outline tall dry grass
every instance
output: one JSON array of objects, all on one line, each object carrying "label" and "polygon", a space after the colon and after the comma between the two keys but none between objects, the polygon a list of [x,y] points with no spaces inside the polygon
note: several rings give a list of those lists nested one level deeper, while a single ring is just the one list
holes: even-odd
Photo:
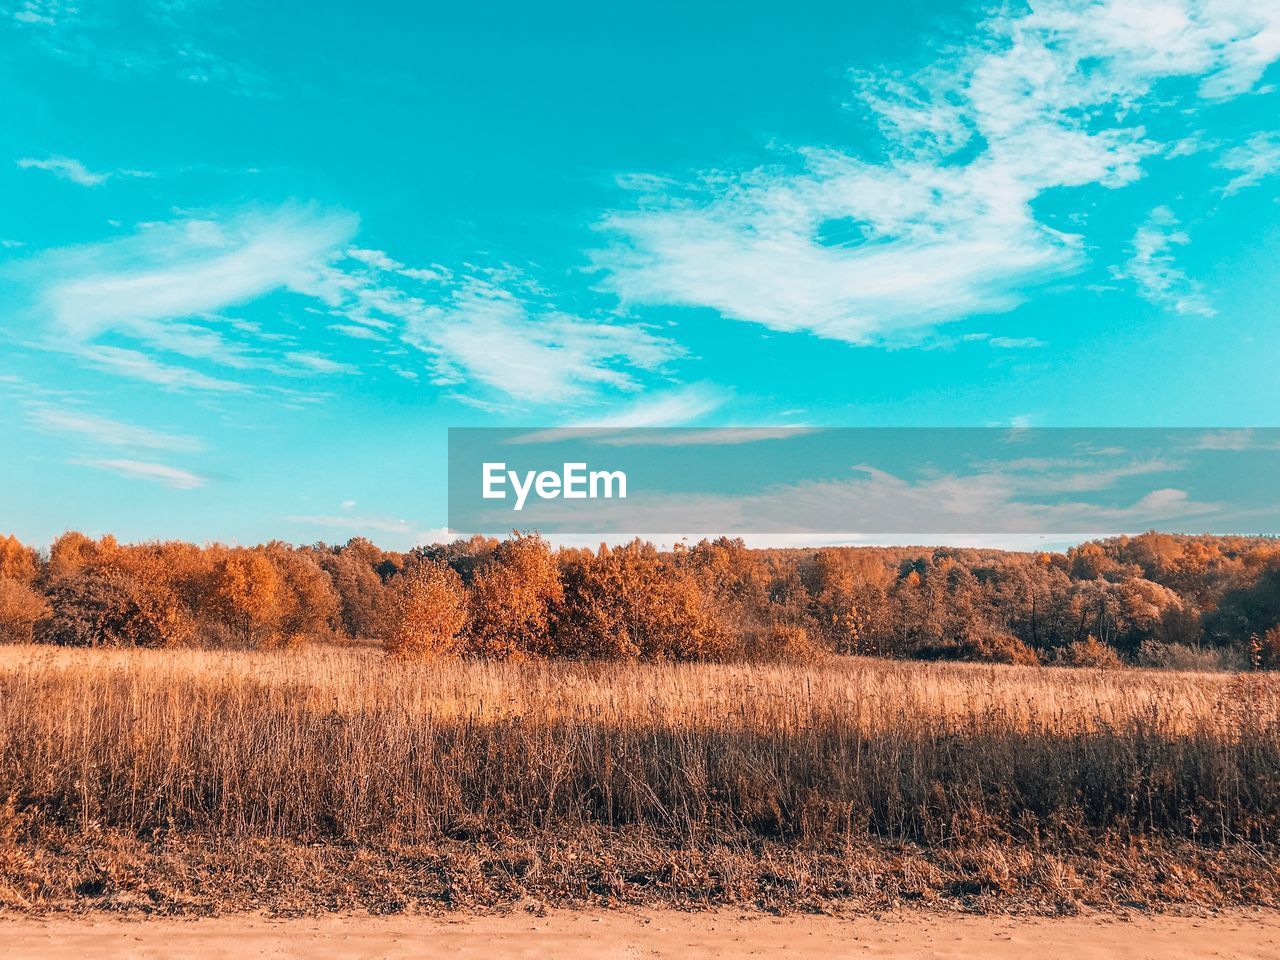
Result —
[{"label": "tall dry grass", "polygon": [[847,660],[812,667],[537,663],[397,663],[361,650],[316,648],[305,652],[79,651],[14,646],[0,651],[0,799],[12,817],[85,833],[112,829],[147,838],[187,832],[224,837],[384,843],[568,836],[589,828],[628,831],[680,846],[777,841],[826,851],[867,841],[922,844],[1029,843],[1069,846],[1093,842],[1175,840],[1221,847],[1238,844],[1267,859],[1280,839],[1280,687],[1275,678],[1131,671],[1079,671]]}]

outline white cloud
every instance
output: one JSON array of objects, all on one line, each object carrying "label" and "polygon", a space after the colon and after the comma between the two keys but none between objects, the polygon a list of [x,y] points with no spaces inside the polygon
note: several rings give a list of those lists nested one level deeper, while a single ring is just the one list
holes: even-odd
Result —
[{"label": "white cloud", "polygon": [[316,353],[308,351],[290,351],[285,354],[285,359],[295,364],[307,372],[326,374],[358,373],[358,368],[350,364],[340,362]]},{"label": "white cloud", "polygon": [[990,338],[986,341],[991,346],[998,349],[1025,349],[1044,347],[1046,342],[1033,337],[1012,337],[999,336]]},{"label": "white cloud", "polygon": [[559,311],[519,277],[504,276],[505,283],[474,275],[459,280],[441,303],[428,303],[412,297],[389,298],[386,288],[372,287],[359,299],[364,308],[377,308],[402,317],[404,340],[432,357],[436,383],[453,385],[474,381],[518,401],[553,404],[587,397],[602,389],[635,390],[640,386],[634,371],[654,371],[683,352],[676,344],[641,325],[595,321]]},{"label": "white cloud", "polygon": [[632,431],[650,428],[677,427],[696,422],[721,408],[728,398],[724,391],[709,384],[696,384],[672,390],[652,392],[601,416],[575,420],[563,426],[537,431],[511,438],[510,443],[542,443],[582,436],[585,431],[598,438],[607,437],[615,434],[619,436],[636,436]]},{"label": "white cloud", "polygon": [[290,521],[314,526],[353,531],[359,533],[379,532],[384,533],[404,533],[412,529],[408,521],[392,517],[377,515],[343,514],[341,515],[296,515],[285,518]]},{"label": "white cloud", "polygon": [[80,160],[59,156],[43,159],[25,158],[15,161],[20,168],[47,171],[62,179],[87,187],[99,186],[113,177],[147,178],[151,176],[150,172],[128,169],[103,172],[90,171]]},{"label": "white cloud", "polygon": [[180,490],[194,489],[204,486],[206,482],[205,478],[189,471],[159,463],[147,462],[130,459],[94,459],[71,461],[78,464],[98,468],[126,478],[147,480]]},{"label": "white cloud", "polygon": [[20,168],[43,170],[82,186],[93,187],[105,183],[110,177],[110,173],[97,173],[89,170],[78,160],[62,157],[52,157],[42,160],[31,158],[18,159],[17,164]]},{"label": "white cloud", "polygon": [[722,407],[728,398],[722,389],[709,384],[696,384],[672,390],[653,392],[611,413],[599,417],[574,422],[571,426],[578,428],[628,429],[682,426],[697,422]]},{"label": "white cloud", "polygon": [[394,260],[382,251],[358,248],[352,247],[345,252],[347,256],[383,270],[398,271],[404,268],[404,264]]},{"label": "white cloud", "polygon": [[1171,78],[1197,79],[1200,97],[1218,99],[1247,92],[1280,53],[1280,8],[1236,0],[1045,0],[1023,14],[994,16],[971,45],[916,76],[857,75],[858,97],[879,122],[886,159],[872,161],[824,149],[798,149],[793,164],[734,174],[713,173],[680,192],[665,181],[631,179],[641,195],[636,209],[609,214],[601,225],[614,242],[594,256],[605,286],[628,302],[712,307],[726,317],[853,342],[868,342],[972,314],[1009,310],[1034,283],[1078,269],[1086,260],[1082,238],[1055,226],[1036,210],[1035,201],[1056,188],[1121,187],[1141,177],[1145,160],[1164,151],[1138,120],[1143,109],[1158,109],[1158,85]]},{"label": "white cloud", "polygon": [[173,389],[193,389],[218,392],[238,392],[245,389],[243,385],[234,381],[210,376],[183,366],[167,364],[137,350],[106,345],[88,345],[77,342],[54,346],[73,354],[86,363],[98,369],[142,382]]},{"label": "white cloud", "polygon": [[[243,381],[205,371],[203,365],[292,377],[358,373],[379,366],[400,377],[417,378],[400,358],[413,348],[427,354],[434,384],[542,405],[589,399],[604,391],[639,389],[639,373],[652,372],[683,353],[676,344],[642,324],[585,318],[560,310],[536,283],[512,267],[468,267],[457,272],[433,264],[430,282],[381,251],[349,246],[358,224],[353,215],[295,206],[272,210],[144,225],[133,235],[107,242],[57,250],[12,265],[4,271],[29,298],[25,309],[43,346],[68,353],[97,368],[165,387],[228,391],[249,389]],[[350,340],[340,355],[239,319],[228,319],[223,312],[281,292],[303,300],[303,313],[328,320],[327,329]]]},{"label": "white cloud", "polygon": [[1188,234],[1178,228],[1178,220],[1168,207],[1157,207],[1137,230],[1132,242],[1132,255],[1122,272],[1136,283],[1140,296],[1153,303],[1171,308],[1181,315],[1212,316],[1216,313],[1196,282],[1175,264],[1174,249],[1189,242]]},{"label": "white cloud", "polygon": [[205,44],[215,39],[224,43],[236,33],[228,18],[218,16],[215,4],[174,0],[141,3],[136,0],[97,0],[92,4],[70,0],[24,0],[12,13],[12,20],[32,44],[50,56],[114,79],[161,73],[189,83],[217,86],[238,94],[266,95],[265,80],[248,66],[208,48]]},{"label": "white cloud", "polygon": [[1242,145],[1229,150],[1220,157],[1219,166],[1239,173],[1224,187],[1223,194],[1229,196],[1256,185],[1280,170],[1280,130],[1254,134]]},{"label": "white cloud", "polygon": [[158,431],[76,410],[39,405],[28,411],[28,421],[38,429],[82,436],[94,442],[115,446],[135,447],[171,451],[199,451],[203,446],[196,438]]},{"label": "white cloud", "polygon": [[60,335],[83,342],[107,331],[134,333],[145,339],[155,334],[158,324],[208,313],[247,302],[280,288],[308,291],[313,288],[316,270],[331,250],[356,231],[357,218],[346,214],[321,212],[311,208],[288,208],[277,211],[242,215],[228,221],[190,220],[150,225],[132,237],[106,243],[56,251],[37,264],[47,278],[38,295],[38,303]]},{"label": "white cloud", "polygon": [[333,324],[328,327],[333,331],[356,339],[382,341],[386,339],[383,335],[368,327],[354,324]]}]

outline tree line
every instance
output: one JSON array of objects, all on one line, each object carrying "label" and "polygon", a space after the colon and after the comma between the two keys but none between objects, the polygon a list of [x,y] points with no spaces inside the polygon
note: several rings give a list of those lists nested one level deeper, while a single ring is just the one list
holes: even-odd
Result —
[{"label": "tree line", "polygon": [[46,552],[0,536],[0,641],[86,646],[283,648],[313,641],[375,641],[394,656],[675,660],[795,660],[840,654],[1092,666],[1142,665],[1202,669],[1280,668],[1280,539],[1256,537],[1179,536],[1153,533],[1088,542],[1063,553],[941,548],[747,549],[740,540],[710,539],[664,551],[640,540],[618,547],[555,550],[537,534],[516,534],[502,541],[478,537],[401,552],[383,550],[362,537],[340,545],[293,546],[276,540],[253,548],[172,541],[131,544],[66,532]]}]

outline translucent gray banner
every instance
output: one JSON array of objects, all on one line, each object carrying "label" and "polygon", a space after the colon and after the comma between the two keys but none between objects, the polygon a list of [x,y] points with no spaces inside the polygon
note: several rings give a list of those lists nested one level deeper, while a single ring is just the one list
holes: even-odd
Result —
[{"label": "translucent gray banner", "polygon": [[1042,428],[790,428],[558,429],[457,428],[449,430],[449,527],[457,532],[501,535],[516,529],[575,535],[925,533],[1010,534],[1125,532],[1155,529],[1172,532],[1278,534],[1280,526],[1280,429]]}]

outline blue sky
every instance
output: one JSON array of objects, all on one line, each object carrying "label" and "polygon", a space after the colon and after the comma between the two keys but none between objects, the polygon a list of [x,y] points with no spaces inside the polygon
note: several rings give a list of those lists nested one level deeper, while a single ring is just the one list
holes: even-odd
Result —
[{"label": "blue sky", "polygon": [[1279,426],[1280,288],[1280,5],[1238,0],[1119,0],[969,8],[950,3],[490,4],[468,6],[5,0],[0,5],[0,244],[0,487],[6,528],[41,544],[68,527],[132,538],[343,540],[358,533],[400,548],[438,536],[445,521],[445,436],[451,426]]}]

